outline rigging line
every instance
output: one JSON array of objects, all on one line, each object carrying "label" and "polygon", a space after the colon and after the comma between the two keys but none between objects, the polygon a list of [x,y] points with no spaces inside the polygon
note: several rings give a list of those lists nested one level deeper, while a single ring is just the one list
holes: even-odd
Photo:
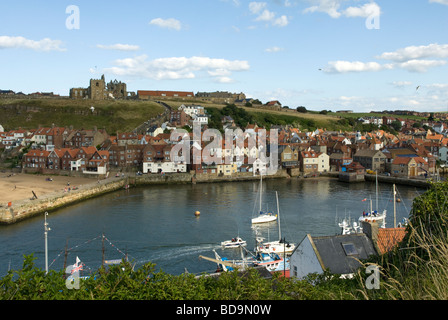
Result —
[{"label": "rigging line", "polygon": [[[112,243],[107,237],[104,237],[107,242],[120,253],[125,256],[129,256],[131,255],[123,253],[120,249],[113,244]],[[134,259],[136,258],[132,256],[131,256]]]},{"label": "rigging line", "polygon": [[49,266],[49,267],[66,251],[68,255],[69,251],[73,250],[85,245],[94,241],[101,237],[102,236],[96,236],[98,237],[85,241],[84,243],[77,245],[74,246],[66,250],[61,251],[53,260]]}]

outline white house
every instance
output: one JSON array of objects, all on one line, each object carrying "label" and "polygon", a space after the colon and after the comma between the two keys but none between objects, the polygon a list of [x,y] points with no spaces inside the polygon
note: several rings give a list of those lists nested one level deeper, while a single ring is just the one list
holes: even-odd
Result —
[{"label": "white house", "polygon": [[199,124],[201,125],[208,124],[209,119],[208,115],[202,114],[196,114],[192,116],[193,122],[193,124]]},{"label": "white house", "polygon": [[440,148],[439,149],[438,153],[439,159],[442,163],[446,164],[448,160],[448,148],[444,146]]},{"label": "white house", "polygon": [[183,111],[188,115],[193,118],[194,118],[195,115],[201,115],[205,114],[205,110],[204,107],[197,105],[191,105],[187,106],[183,104],[178,108],[179,111]]},{"label": "white house", "polygon": [[259,174],[266,175],[267,171],[267,163],[263,161],[259,158],[257,158],[253,163],[252,165],[253,169],[253,175],[257,175]]},{"label": "white house", "polygon": [[326,172],[330,171],[330,157],[328,154],[324,153],[320,153],[317,158],[318,158],[318,172]]},{"label": "white house", "polygon": [[173,161],[165,162],[154,162],[146,161],[148,162],[143,162],[143,172],[146,173],[172,173],[185,172],[187,171],[186,164],[184,163],[178,163]]}]

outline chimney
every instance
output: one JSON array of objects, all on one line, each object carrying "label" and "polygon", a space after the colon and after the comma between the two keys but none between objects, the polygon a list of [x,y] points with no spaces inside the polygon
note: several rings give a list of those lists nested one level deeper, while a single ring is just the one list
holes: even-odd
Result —
[{"label": "chimney", "polygon": [[362,226],[363,233],[365,233],[369,239],[371,239],[373,245],[375,249],[379,254],[380,252],[377,242],[378,242],[378,237],[379,227],[378,222],[367,222],[363,221],[361,226]]}]

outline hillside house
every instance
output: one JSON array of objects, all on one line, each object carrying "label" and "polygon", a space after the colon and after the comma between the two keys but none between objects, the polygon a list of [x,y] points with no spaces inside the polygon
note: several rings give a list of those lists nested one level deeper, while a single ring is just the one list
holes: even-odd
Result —
[{"label": "hillside house", "polygon": [[391,175],[397,177],[410,178],[418,176],[428,176],[429,172],[429,167],[427,162],[422,158],[418,156],[397,156],[393,161],[391,167]]},{"label": "hillside house", "polygon": [[289,145],[287,145],[283,150],[280,155],[281,166],[284,168],[291,168],[298,167],[299,165],[299,152],[295,147],[294,149]]},{"label": "hillside house", "polygon": [[316,152],[312,151],[301,151],[300,154],[300,166],[301,170],[304,175],[311,175],[316,174],[320,171],[318,171],[319,167],[319,156]]},{"label": "hillside house", "polygon": [[353,157],[353,161],[359,162],[364,168],[372,170],[378,172],[384,172],[385,170],[386,157],[383,152],[379,150],[361,149],[356,152]]}]

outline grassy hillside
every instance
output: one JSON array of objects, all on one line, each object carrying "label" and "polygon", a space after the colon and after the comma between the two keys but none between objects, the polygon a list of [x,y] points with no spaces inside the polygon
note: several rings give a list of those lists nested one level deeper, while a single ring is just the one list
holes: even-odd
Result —
[{"label": "grassy hillside", "polygon": [[[21,127],[25,129],[32,129],[41,126],[72,126],[78,129],[84,128],[89,129],[94,127],[105,128],[111,135],[119,131],[131,131],[146,121],[157,116],[164,111],[164,107],[153,101],[116,101],[110,100],[102,101],[62,99],[0,99],[0,124],[7,130],[15,129]],[[166,101],[174,110],[184,103],[191,104],[200,104],[206,108],[212,119],[210,126],[216,128],[220,127],[220,120],[223,115],[230,115],[237,120],[237,124],[243,127],[248,123],[255,123],[268,129],[273,125],[284,125],[288,124],[303,130],[314,130],[318,128],[339,131],[345,131],[352,130],[357,118],[366,114],[352,113],[347,114],[341,113],[335,113],[321,114],[317,112],[309,111],[303,114],[292,109],[283,109],[278,111],[238,106],[238,110],[231,110],[224,104],[190,101]],[[93,105],[94,111],[90,111]],[[364,128],[356,128],[360,130]]]},{"label": "grassy hillside", "polygon": [[[54,124],[57,126],[72,126],[78,129],[84,128],[89,130],[95,126],[99,128],[105,128],[109,134],[118,131],[130,131],[149,119],[153,118],[164,111],[163,107],[156,103],[151,101],[101,101],[58,99],[0,99],[0,109],[1,117],[0,124],[7,130],[15,129],[21,127],[25,129],[32,129],[41,126],[50,126]],[[93,105],[94,111],[90,110]]]},{"label": "grassy hillside", "polygon": [[[350,127],[346,121],[341,121],[341,117],[338,115],[327,115],[315,113],[300,113],[292,109],[283,109],[279,111],[274,110],[270,110],[252,107],[238,106],[239,112],[237,113],[247,121],[243,121],[238,125],[244,126],[249,122],[268,128],[273,124],[284,125],[288,124],[306,130],[314,130],[317,128],[324,128],[328,130],[350,130]],[[196,103],[204,106],[212,117],[212,121],[219,122],[221,115],[229,115],[234,118],[235,114],[226,110],[226,104],[206,103]],[[169,103],[173,108],[177,108],[184,102],[170,102]],[[215,122],[215,126],[219,125]]]}]

